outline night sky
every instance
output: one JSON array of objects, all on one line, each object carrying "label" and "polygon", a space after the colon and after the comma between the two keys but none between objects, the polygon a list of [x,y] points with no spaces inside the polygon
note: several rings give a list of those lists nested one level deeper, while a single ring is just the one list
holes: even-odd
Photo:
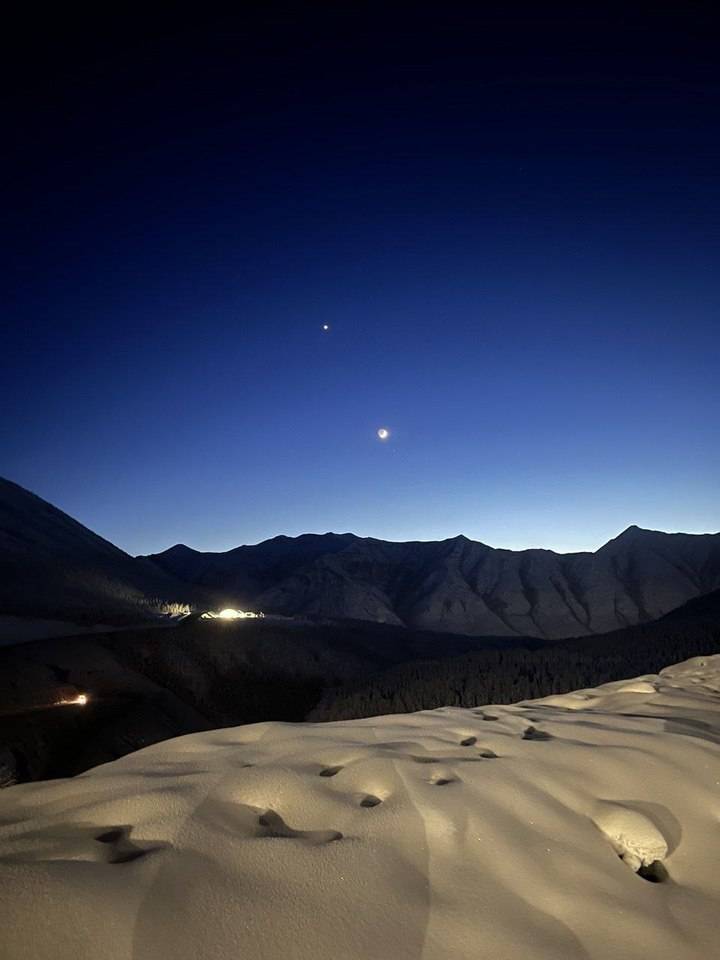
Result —
[{"label": "night sky", "polygon": [[495,546],[594,549],[629,525],[696,532],[720,530],[720,265],[720,83],[717,24],[686,2],[671,13],[572,13],[553,4],[509,5],[397,5],[297,3],[224,19],[122,18],[30,23],[13,39],[3,68],[4,320],[0,365],[0,472],[52,502],[131,553],[153,552],[180,541],[200,549],[224,549],[283,533],[347,531],[390,539],[439,539],[462,533]]}]

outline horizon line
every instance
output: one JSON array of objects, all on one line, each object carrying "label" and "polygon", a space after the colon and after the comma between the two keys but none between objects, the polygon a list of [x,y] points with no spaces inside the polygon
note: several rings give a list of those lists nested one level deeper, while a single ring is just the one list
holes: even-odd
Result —
[{"label": "horizon line", "polygon": [[178,548],[183,548],[201,554],[226,554],[240,549],[256,547],[281,539],[298,540],[304,537],[345,537],[359,540],[402,545],[419,543],[428,544],[439,544],[461,539],[494,550],[516,553],[535,552],[551,553],[561,556],[575,556],[583,554],[593,554],[631,531],[668,536],[719,536],[720,531],[702,531],[698,532],[680,531],[668,531],[641,527],[636,524],[630,524],[614,536],[603,542],[595,549],[575,550],[561,550],[538,546],[516,548],[512,547],[493,546],[481,540],[476,540],[462,533],[439,539],[425,539],[421,538],[398,540],[373,536],[365,536],[348,531],[337,533],[333,531],[316,532],[308,531],[294,535],[278,534],[250,543],[243,543],[223,549],[215,550],[205,550],[194,548],[180,541],[162,550],[150,553],[130,554],[138,558],[150,558],[161,555]]}]

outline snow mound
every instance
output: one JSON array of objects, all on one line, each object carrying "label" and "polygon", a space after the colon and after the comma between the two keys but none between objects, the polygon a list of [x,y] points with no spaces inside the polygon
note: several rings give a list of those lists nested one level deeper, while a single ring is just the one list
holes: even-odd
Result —
[{"label": "snow mound", "polygon": [[607,837],[620,857],[634,870],[638,871],[642,867],[649,867],[654,863],[664,861],[668,853],[668,843],[660,830],[647,815],[626,805],[601,802],[593,821]]},{"label": "snow mound", "polygon": [[520,704],[436,711],[327,724],[264,723],[191,735],[145,749],[69,780],[14,786],[0,792],[0,955],[6,960],[462,960],[706,960],[717,955],[717,922],[720,898],[720,655],[691,660],[651,676]]}]

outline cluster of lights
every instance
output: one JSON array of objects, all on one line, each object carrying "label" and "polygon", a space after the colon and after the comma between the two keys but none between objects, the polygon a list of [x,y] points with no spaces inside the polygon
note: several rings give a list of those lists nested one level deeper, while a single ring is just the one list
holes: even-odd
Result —
[{"label": "cluster of lights", "polygon": [[245,613],[246,612],[230,608],[225,608],[218,614],[218,618],[224,620],[239,619],[245,617]]},{"label": "cluster of lights", "polygon": [[83,706],[87,704],[89,700],[88,694],[80,693],[76,697],[67,699],[62,699],[56,702],[56,705],[70,705]]},{"label": "cluster of lights", "polygon": [[264,614],[250,611],[246,611],[230,608],[226,608],[218,612],[208,611],[202,614],[201,619],[219,619],[225,621],[240,619],[249,619],[262,618]]}]

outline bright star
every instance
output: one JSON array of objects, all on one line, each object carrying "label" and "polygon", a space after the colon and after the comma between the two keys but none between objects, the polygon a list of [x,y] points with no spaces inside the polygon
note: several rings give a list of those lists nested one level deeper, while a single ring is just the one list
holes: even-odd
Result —
[{"label": "bright star", "polygon": [[377,430],[377,435],[381,441],[385,441],[390,437],[390,430],[384,427],[382,427]]}]

